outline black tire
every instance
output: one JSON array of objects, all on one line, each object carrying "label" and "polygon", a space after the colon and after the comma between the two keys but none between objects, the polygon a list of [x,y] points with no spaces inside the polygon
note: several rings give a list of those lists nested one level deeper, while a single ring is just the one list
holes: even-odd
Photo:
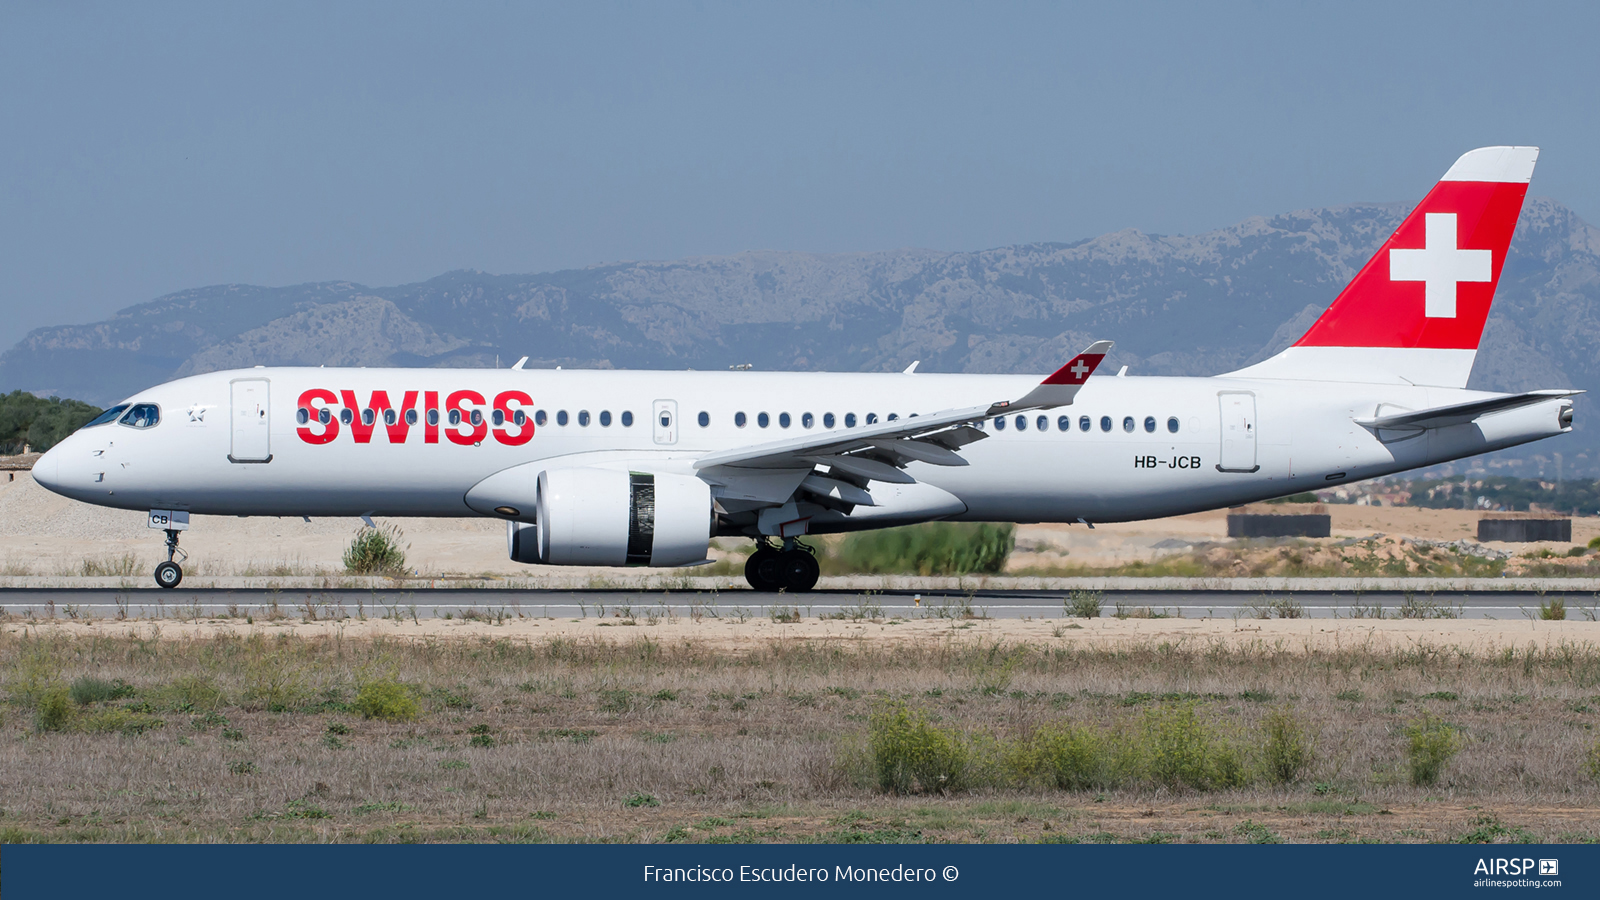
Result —
[{"label": "black tire", "polygon": [[764,592],[775,592],[784,587],[782,562],[783,554],[769,547],[762,547],[752,554],[745,565],[745,576],[747,581],[754,590]]},{"label": "black tire", "polygon": [[784,588],[791,593],[809,592],[816,584],[820,575],[820,567],[813,555],[806,551],[797,549],[782,554],[781,562]]},{"label": "black tire", "polygon": [[159,563],[155,570],[154,575],[157,585],[164,589],[176,588],[181,582],[183,575],[181,567],[172,561]]}]

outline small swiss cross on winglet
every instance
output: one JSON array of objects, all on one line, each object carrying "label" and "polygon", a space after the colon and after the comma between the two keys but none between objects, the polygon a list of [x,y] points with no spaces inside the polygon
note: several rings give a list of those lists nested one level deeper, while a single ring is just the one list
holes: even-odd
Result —
[{"label": "small swiss cross on winglet", "polygon": [[1010,411],[1070,405],[1078,391],[1102,361],[1113,345],[1112,341],[1096,341],[1043,381],[1025,396],[1014,402],[996,403],[990,413],[1003,409]]}]

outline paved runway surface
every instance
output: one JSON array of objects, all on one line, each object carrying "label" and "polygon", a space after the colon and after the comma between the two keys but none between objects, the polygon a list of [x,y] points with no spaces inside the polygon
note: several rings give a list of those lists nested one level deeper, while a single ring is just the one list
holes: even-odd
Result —
[{"label": "paved runway surface", "polygon": [[[44,589],[0,589],[0,610],[25,617],[184,617],[253,614],[276,604],[283,615],[305,617],[308,603],[318,618],[341,615],[440,617],[478,614],[572,618],[595,616],[688,616],[692,612],[729,618],[765,616],[794,607],[802,616],[1061,618],[1072,592],[1039,590],[838,592],[820,591],[790,596],[742,591],[499,590],[190,590]],[[1590,592],[1413,592],[1105,591],[1100,593],[1102,615],[1169,615],[1190,618],[1285,618],[1302,617],[1377,618],[1536,618],[1541,601],[1564,599],[1569,619],[1592,620],[1596,614],[1596,596]]]}]

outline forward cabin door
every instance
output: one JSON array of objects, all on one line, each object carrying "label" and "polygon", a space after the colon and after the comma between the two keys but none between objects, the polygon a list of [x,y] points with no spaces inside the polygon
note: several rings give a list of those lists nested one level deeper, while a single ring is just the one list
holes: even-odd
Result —
[{"label": "forward cabin door", "polygon": [[666,445],[676,444],[678,432],[677,404],[674,400],[655,400],[653,406],[652,419],[655,443]]},{"label": "forward cabin door", "polygon": [[269,442],[269,380],[262,378],[253,378],[231,381],[231,428],[232,436],[229,460],[235,463],[266,463],[272,460]]},{"label": "forward cabin door", "polygon": [[1256,404],[1254,394],[1249,392],[1219,392],[1221,426],[1220,460],[1216,469],[1226,472],[1254,472],[1258,470],[1257,453]]}]

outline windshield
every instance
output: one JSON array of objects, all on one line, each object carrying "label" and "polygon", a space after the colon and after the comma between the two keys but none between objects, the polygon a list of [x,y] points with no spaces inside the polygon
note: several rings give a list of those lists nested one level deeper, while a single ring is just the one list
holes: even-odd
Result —
[{"label": "windshield", "polygon": [[133,405],[121,420],[121,424],[137,428],[148,428],[160,423],[159,407],[154,404],[144,403]]},{"label": "windshield", "polygon": [[93,427],[115,421],[124,411],[128,409],[128,405],[124,404],[108,409],[82,427],[87,428]]}]

